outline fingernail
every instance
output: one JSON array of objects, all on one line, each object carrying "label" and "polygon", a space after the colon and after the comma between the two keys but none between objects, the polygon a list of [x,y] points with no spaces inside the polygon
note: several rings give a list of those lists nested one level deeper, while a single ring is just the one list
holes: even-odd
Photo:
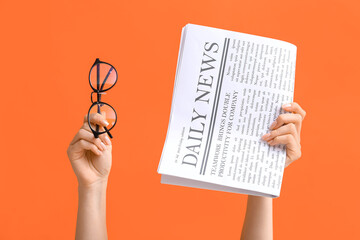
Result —
[{"label": "fingernail", "polygon": [[106,126],[110,125],[109,124],[106,120],[102,120],[102,123]]},{"label": "fingernail", "polygon": [[97,151],[98,155],[102,155],[102,153],[98,148]]},{"label": "fingernail", "polygon": [[263,134],[262,139],[264,139],[264,140],[269,138],[271,134],[269,133],[268,133],[264,135]]},{"label": "fingernail", "polygon": [[292,104],[289,103],[285,104],[282,106],[284,108],[288,108],[292,106],[290,105]]},{"label": "fingernail", "polygon": [[105,140],[108,145],[111,145],[111,142],[109,138],[107,137],[109,136],[105,136]]},{"label": "fingernail", "polygon": [[270,126],[270,129],[273,129],[277,123],[276,119]]},{"label": "fingernail", "polygon": [[270,145],[272,144],[274,140],[272,140],[267,143]]},{"label": "fingernail", "polygon": [[106,145],[102,142],[100,143],[102,147],[102,150],[105,150],[106,149]]}]

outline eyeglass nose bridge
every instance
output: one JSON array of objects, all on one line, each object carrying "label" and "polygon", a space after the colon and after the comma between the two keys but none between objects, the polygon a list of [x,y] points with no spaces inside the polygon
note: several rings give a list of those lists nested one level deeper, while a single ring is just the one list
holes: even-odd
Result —
[{"label": "eyeglass nose bridge", "polygon": [[[96,102],[100,102],[101,100],[101,95],[105,95],[107,93],[105,92],[100,92],[95,91],[91,92],[91,101],[92,103]],[[93,101],[93,94],[97,94],[97,101]]]}]

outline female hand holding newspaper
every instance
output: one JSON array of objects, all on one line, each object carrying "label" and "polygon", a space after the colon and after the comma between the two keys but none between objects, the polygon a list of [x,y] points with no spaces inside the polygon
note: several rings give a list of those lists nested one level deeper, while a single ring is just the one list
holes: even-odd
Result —
[{"label": "female hand holding newspaper", "polygon": [[[269,145],[286,144],[286,167],[301,157],[301,152],[300,137],[302,122],[304,120],[306,113],[297,103],[293,102],[293,103],[282,105],[283,109],[292,113],[293,114],[280,114],[270,127],[272,131],[264,135],[262,139],[268,142]],[[251,239],[262,240],[273,239],[272,208],[272,198],[262,197],[249,195],[248,200],[246,214],[241,237],[242,240],[253,240]]]},{"label": "female hand holding newspaper", "polygon": [[281,107],[286,111],[292,112],[294,114],[282,114],[278,116],[277,120],[274,121],[270,127],[273,131],[264,135],[262,139],[266,140],[269,144],[269,145],[284,144],[286,145],[286,151],[287,155],[286,159],[285,166],[286,167],[294,161],[300,158],[301,154],[300,135],[302,122],[305,117],[306,113],[296,102],[289,104],[285,104]]}]

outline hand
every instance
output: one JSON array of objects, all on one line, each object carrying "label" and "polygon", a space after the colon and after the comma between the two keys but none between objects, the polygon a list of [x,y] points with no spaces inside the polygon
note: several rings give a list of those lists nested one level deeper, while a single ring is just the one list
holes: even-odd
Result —
[{"label": "hand", "polygon": [[279,115],[269,128],[274,130],[262,136],[262,139],[268,142],[269,145],[285,144],[286,148],[287,158],[286,156],[285,168],[289,165],[294,161],[301,157],[301,152],[300,137],[302,121],[304,120],[306,113],[297,103],[293,102],[294,103],[284,104],[282,107],[283,109],[293,113],[289,114],[288,113]]},{"label": "hand", "polygon": [[[88,124],[87,114],[84,119],[84,123],[73,139],[68,148],[67,153],[73,169],[77,177],[79,185],[85,187],[91,186],[98,182],[107,181],[110,172],[112,161],[112,144],[106,133],[99,135],[99,138],[95,138]],[[104,132],[103,127],[108,125],[108,124],[103,116],[97,113],[90,115],[90,123],[95,126],[97,123]]]}]

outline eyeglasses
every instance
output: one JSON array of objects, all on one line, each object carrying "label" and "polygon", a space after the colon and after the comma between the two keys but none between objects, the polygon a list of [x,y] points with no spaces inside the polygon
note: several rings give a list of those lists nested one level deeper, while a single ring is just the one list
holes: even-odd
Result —
[{"label": "eyeglasses", "polygon": [[[117,115],[115,109],[110,105],[106,103],[101,101],[102,95],[107,94],[104,92],[109,90],[116,84],[118,76],[115,68],[111,64],[100,61],[98,57],[95,62],[92,66],[89,73],[89,81],[90,85],[93,90],[91,94],[91,100],[92,104],[89,109],[87,117],[90,128],[93,133],[96,139],[100,134],[107,133],[111,139],[113,137],[110,132],[110,131],[115,125],[117,121]],[[90,115],[96,114],[98,113],[104,116],[109,125],[105,127],[101,127],[98,125],[94,125],[90,123]],[[97,101],[93,102],[93,94],[96,94],[97,98]]]}]

